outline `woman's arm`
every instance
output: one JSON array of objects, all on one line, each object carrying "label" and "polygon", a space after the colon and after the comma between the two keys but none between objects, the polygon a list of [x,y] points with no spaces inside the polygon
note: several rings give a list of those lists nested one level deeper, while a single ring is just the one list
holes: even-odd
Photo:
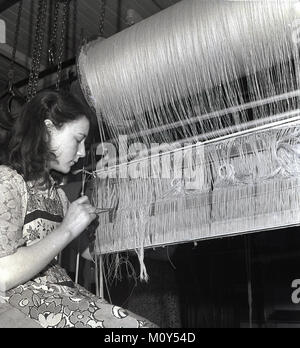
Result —
[{"label": "woman's arm", "polygon": [[61,226],[39,242],[30,246],[20,248],[13,254],[0,258],[0,291],[4,292],[31,279],[46,267],[59,253],[63,249],[75,238],[81,234],[96,217],[94,208],[90,205],[88,198],[84,196],[71,204]]},{"label": "woman's arm", "polygon": [[59,228],[39,242],[27,247],[22,247],[17,250],[17,252],[11,255],[0,258],[0,291],[5,292],[18,285],[22,284],[31,279],[48,265],[71,240],[70,233],[65,229]]}]

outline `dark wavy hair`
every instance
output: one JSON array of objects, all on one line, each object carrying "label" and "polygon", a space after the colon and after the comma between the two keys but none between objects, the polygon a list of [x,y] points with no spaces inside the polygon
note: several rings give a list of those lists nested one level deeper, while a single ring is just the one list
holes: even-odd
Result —
[{"label": "dark wavy hair", "polygon": [[47,167],[47,163],[55,158],[54,154],[50,152],[49,141],[49,134],[44,121],[50,119],[58,130],[65,124],[79,119],[85,117],[90,120],[88,111],[82,103],[72,95],[67,92],[59,92],[50,90],[46,90],[39,93],[28,103],[24,107],[21,114],[16,121],[12,129],[11,139],[9,145],[8,165],[22,175],[25,181],[37,180],[42,178],[49,182],[49,170]]}]

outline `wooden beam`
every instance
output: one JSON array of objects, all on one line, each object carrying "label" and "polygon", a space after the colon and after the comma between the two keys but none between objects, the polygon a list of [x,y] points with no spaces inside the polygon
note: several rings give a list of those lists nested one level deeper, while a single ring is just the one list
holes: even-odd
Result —
[{"label": "wooden beam", "polygon": [[0,0],[0,13],[4,12],[6,10],[14,5],[20,1],[21,0]]},{"label": "wooden beam", "polygon": [[[42,66],[41,69],[42,71],[39,74],[39,79],[42,79],[52,74],[56,74],[57,70],[57,65],[56,65],[49,68],[42,70],[44,68]],[[62,70],[73,66],[76,64],[76,58],[74,57],[62,63]],[[29,80],[28,78],[25,79],[15,83],[14,85],[16,88],[20,88],[26,85],[28,85],[27,84]]]},{"label": "wooden beam", "polygon": [[[23,53],[17,50],[16,53],[15,61],[16,63],[17,64],[25,70],[25,72],[30,70],[31,64],[31,58],[29,58]],[[8,44],[1,44],[0,47],[0,54],[4,56],[8,59],[11,59],[12,55],[12,52],[13,48]],[[44,67],[41,68],[44,69]]]}]

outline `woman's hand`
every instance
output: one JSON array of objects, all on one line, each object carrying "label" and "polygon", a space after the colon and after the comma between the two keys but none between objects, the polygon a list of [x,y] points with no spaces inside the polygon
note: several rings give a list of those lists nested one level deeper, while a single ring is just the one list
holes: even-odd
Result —
[{"label": "woman's hand", "polygon": [[65,217],[61,225],[61,228],[67,230],[70,234],[71,238],[73,239],[80,235],[90,224],[96,217],[97,215],[95,214],[96,208],[91,205],[87,196],[83,196],[75,201],[70,205]]},{"label": "woman's hand", "polygon": [[89,202],[88,197],[85,196],[80,198],[71,204],[62,223],[59,228],[55,230],[37,243],[31,245],[18,248],[16,253],[0,258],[0,291],[5,292],[15,287],[20,284],[23,284],[34,277],[46,267],[60,251],[66,247],[69,243],[83,232],[96,217],[95,210],[96,210]]}]

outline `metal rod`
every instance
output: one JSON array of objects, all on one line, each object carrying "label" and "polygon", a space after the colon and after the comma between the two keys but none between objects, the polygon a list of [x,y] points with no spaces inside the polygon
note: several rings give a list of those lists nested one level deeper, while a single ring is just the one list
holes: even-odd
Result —
[{"label": "metal rod", "polygon": [[[289,223],[285,225],[276,226],[258,229],[249,230],[245,231],[240,231],[228,233],[206,237],[182,241],[167,242],[150,245],[143,246],[145,250],[150,249],[154,249],[177,245],[181,245],[189,243],[197,243],[206,241],[215,240],[217,236],[218,239],[230,238],[240,236],[249,235],[254,233],[263,232],[274,231],[289,228],[299,228],[300,224],[300,220],[298,223]],[[115,250],[114,253],[125,251],[127,252],[136,250],[134,248],[130,249],[121,249]],[[99,250],[99,255],[104,255],[111,254],[113,251],[103,251]]]},{"label": "metal rod", "polygon": [[104,269],[103,257],[101,254],[99,257],[99,292],[98,296],[101,298],[104,298],[104,272],[103,267]]},{"label": "metal rod", "polygon": [[236,106],[225,109],[218,111],[195,117],[165,125],[145,130],[137,133],[128,137],[129,140],[142,136],[145,136],[184,126],[187,125],[191,125],[195,123],[214,118],[225,116],[229,114],[232,114],[246,110],[257,107],[287,99],[298,97],[300,97],[300,90],[294,91],[271,97],[257,101],[255,101]]},{"label": "metal rod", "polygon": [[78,284],[79,284],[79,276],[80,260],[80,256],[79,247],[80,249],[79,240],[78,242],[77,249],[76,260],[75,277],[75,283]]}]

